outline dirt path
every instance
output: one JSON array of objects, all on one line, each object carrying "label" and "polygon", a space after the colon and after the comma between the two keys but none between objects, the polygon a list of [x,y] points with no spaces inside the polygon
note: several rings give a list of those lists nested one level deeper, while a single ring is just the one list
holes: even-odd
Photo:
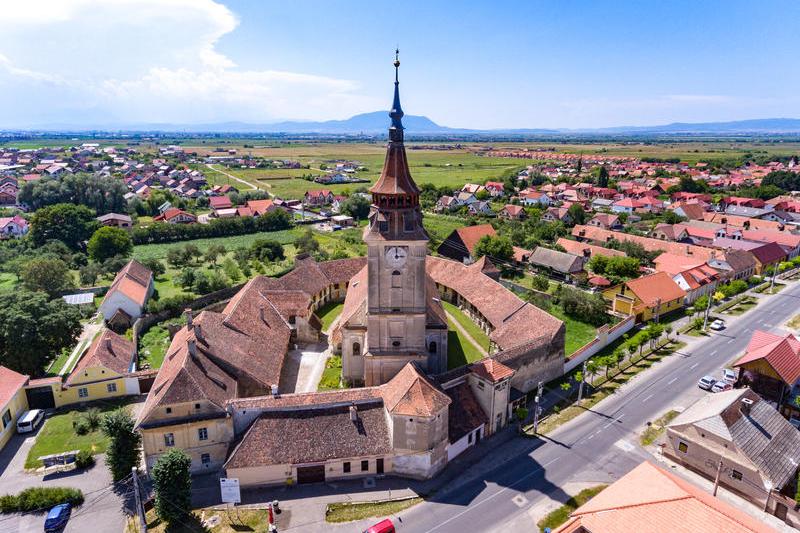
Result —
[{"label": "dirt path", "polygon": [[484,356],[488,355],[487,351],[473,338],[449,312],[445,311],[448,318],[458,331]]},{"label": "dirt path", "polygon": [[[212,163],[206,163],[206,167],[213,171],[224,175],[247,186],[252,189],[258,189],[262,188],[258,185],[255,185],[243,179],[237,177],[227,172],[214,168]],[[271,186],[266,183],[266,187],[268,188]]]}]

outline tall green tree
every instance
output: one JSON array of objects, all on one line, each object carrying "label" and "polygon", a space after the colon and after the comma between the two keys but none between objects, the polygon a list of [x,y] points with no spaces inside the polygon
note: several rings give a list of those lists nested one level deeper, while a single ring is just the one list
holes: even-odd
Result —
[{"label": "tall green tree", "polygon": [[155,509],[158,517],[168,524],[173,525],[182,521],[189,515],[191,507],[191,486],[192,482],[190,472],[191,458],[181,449],[171,449],[160,457],[152,469],[151,476],[153,480],[155,495]]},{"label": "tall green tree", "polygon": [[602,164],[597,172],[597,185],[604,188],[608,187],[609,179],[609,174],[607,168]]},{"label": "tall green tree", "polygon": [[570,216],[573,225],[581,225],[585,223],[586,219],[586,212],[580,204],[574,202],[568,209],[568,213]]},{"label": "tall green tree", "polygon": [[114,482],[123,479],[131,473],[131,469],[139,464],[139,447],[141,443],[141,436],[135,429],[135,422],[127,410],[120,408],[104,415],[100,425],[102,431],[109,439],[109,446],[106,453],[106,463],[111,471]]},{"label": "tall green tree", "polygon": [[121,256],[126,257],[130,256],[133,250],[133,243],[128,232],[120,228],[108,226],[103,226],[96,230],[88,241],[87,250],[89,257],[94,261],[100,263],[114,256]]},{"label": "tall green tree", "polygon": [[497,260],[501,262],[510,260],[513,256],[513,246],[511,241],[508,237],[502,236],[497,236],[485,235],[479,239],[474,248],[474,254],[475,258],[479,258],[483,256],[487,256],[492,260]]},{"label": "tall green tree", "polygon": [[34,258],[26,262],[22,267],[20,273],[20,278],[25,288],[32,291],[40,291],[45,292],[48,296],[53,297],[60,291],[74,287],[75,283],[68,266],[63,260],[49,256]]},{"label": "tall green tree", "polygon": [[41,375],[49,362],[64,349],[73,345],[82,329],[79,310],[67,304],[61,299],[50,300],[44,293],[22,290],[0,295],[0,364],[18,372],[34,376]]},{"label": "tall green tree", "polygon": [[69,204],[55,204],[37,210],[31,218],[31,224],[30,237],[37,246],[43,245],[50,240],[59,240],[74,250],[80,248],[83,242],[89,239],[99,224],[95,219],[95,213],[85,206]]},{"label": "tall green tree", "polygon": [[358,220],[364,219],[368,216],[370,208],[370,201],[366,198],[360,195],[353,195],[346,199],[341,207],[342,212]]}]

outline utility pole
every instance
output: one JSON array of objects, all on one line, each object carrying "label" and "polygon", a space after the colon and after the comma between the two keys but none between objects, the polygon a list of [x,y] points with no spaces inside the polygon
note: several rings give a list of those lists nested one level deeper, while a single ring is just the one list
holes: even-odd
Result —
[{"label": "utility pole", "polygon": [[534,435],[538,432],[539,417],[541,410],[540,404],[543,391],[543,382],[539,381],[537,388],[537,394],[535,398],[534,415]]},{"label": "utility pole", "polygon": [[581,380],[579,385],[578,398],[578,402],[581,402],[582,398],[584,385],[586,377],[587,365],[588,360],[583,362],[581,374]]},{"label": "utility pole", "polygon": [[134,466],[132,469],[132,477],[135,500],[136,512],[139,518],[140,530],[141,533],[147,533],[147,527],[142,503],[138,483],[139,480],[138,475],[138,469]]},{"label": "utility pole", "polygon": [[713,292],[707,295],[708,297],[708,304],[704,314],[704,320],[702,330],[705,331],[710,313],[711,303],[713,299]]},{"label": "utility pole", "polygon": [[720,459],[717,470],[715,478],[713,492],[713,496],[716,497],[719,484],[720,477],[723,464],[722,460]]},{"label": "utility pole", "polygon": [[778,265],[774,265],[773,268],[773,275],[771,280],[770,289],[770,294],[773,292],[775,280],[776,277],[778,272]]},{"label": "utility pole", "polygon": [[655,323],[657,324],[659,323],[660,313],[661,298],[657,298],[659,299],[656,299],[656,308]]}]

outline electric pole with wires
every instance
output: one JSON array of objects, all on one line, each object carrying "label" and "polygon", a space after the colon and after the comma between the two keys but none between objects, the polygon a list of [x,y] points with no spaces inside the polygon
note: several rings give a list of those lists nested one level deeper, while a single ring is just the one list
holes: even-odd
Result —
[{"label": "electric pole with wires", "polygon": [[138,469],[134,466],[132,469],[132,479],[135,502],[136,510],[139,519],[140,531],[142,533],[147,533],[147,528],[144,510],[139,489]]}]

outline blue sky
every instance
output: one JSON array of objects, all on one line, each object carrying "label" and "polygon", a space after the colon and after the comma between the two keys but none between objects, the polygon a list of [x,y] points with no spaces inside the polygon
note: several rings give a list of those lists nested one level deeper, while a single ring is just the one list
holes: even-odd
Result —
[{"label": "blue sky", "polygon": [[346,118],[352,114],[388,108],[391,96],[393,47],[400,45],[402,102],[407,113],[426,115],[444,126],[479,128],[596,127],[800,116],[796,51],[800,49],[800,32],[796,31],[800,3],[793,1],[613,1],[565,0],[518,2],[371,2],[210,0],[6,0],[0,24],[0,99],[15,105],[0,107],[0,128],[57,124],[269,122],[287,119],[317,120]]}]

